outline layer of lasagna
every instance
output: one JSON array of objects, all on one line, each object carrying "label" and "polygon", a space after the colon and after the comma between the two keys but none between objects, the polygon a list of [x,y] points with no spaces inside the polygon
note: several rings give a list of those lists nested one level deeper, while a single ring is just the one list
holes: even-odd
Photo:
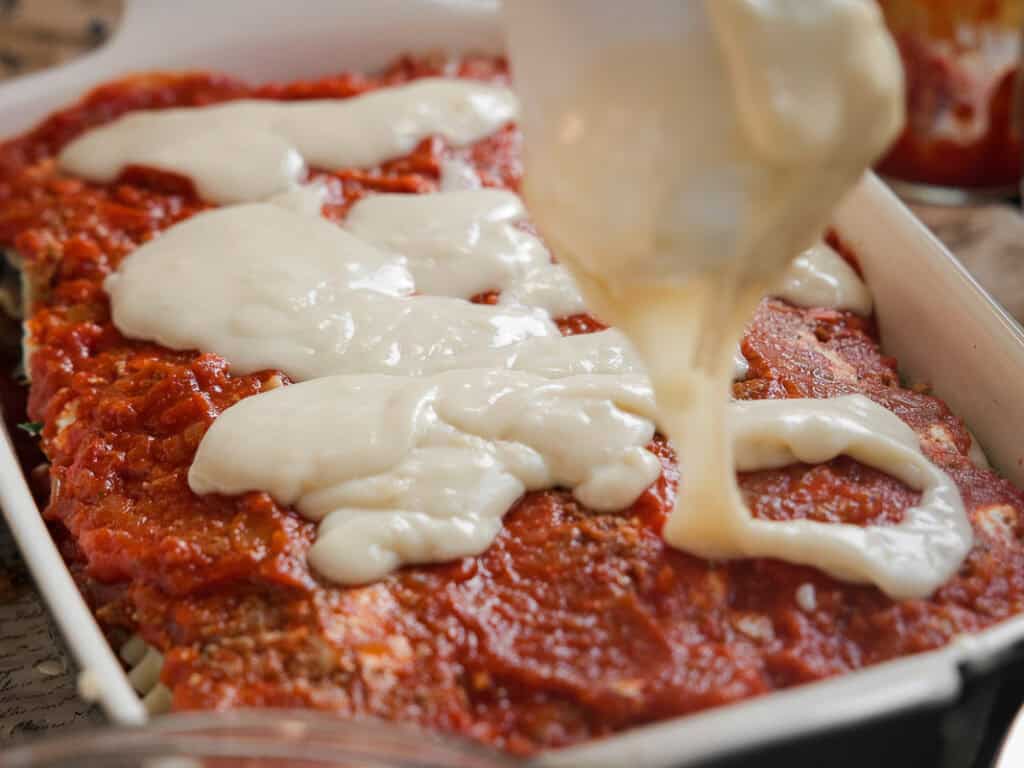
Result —
[{"label": "layer of lasagna", "polygon": [[[485,553],[446,564],[408,567],[368,586],[342,587],[322,579],[306,562],[316,525],[263,493],[197,496],[186,478],[200,440],[221,412],[242,399],[291,382],[280,370],[234,376],[224,358],[126,339],[113,325],[103,281],[129,253],[155,235],[210,206],[199,199],[189,179],[142,166],[129,168],[112,184],[89,183],[60,173],[54,157],[73,138],[132,110],[204,105],[236,99],[340,99],[430,75],[508,82],[501,60],[469,58],[453,61],[402,59],[380,75],[343,74],[311,82],[257,86],[208,73],[133,76],[104,86],[0,148],[0,241],[26,276],[29,418],[40,422],[51,485],[45,515],[86,598],[115,643],[135,633],[165,656],[161,677],[177,710],[269,706],[306,707],[418,724],[524,755],[846,672],[899,656],[931,649],[1013,615],[1024,607],[1024,547],[1020,546],[1024,495],[984,465],[963,423],[927,392],[901,387],[895,361],[881,353],[874,321],[846,311],[797,307],[772,298],[762,302],[741,344],[750,371],[733,387],[736,399],[827,397],[860,393],[893,412],[916,432],[927,457],[955,480],[969,512],[976,544],[957,575],[926,600],[894,601],[875,588],[839,582],[814,569],[772,560],[704,561],[667,547],[660,533],[679,483],[671,447],[657,436],[650,448],[663,462],[663,476],[627,510],[595,512],[561,489],[526,494],[504,518],[500,533]],[[897,523],[920,495],[882,472],[842,457],[823,464],[747,473],[739,481],[756,517],[885,526]],[[310,175],[327,185],[324,215],[339,222],[357,200],[382,192],[417,194],[437,191],[442,163],[456,158],[472,166],[485,186],[518,190],[520,135],[513,125],[461,149],[435,137],[375,169],[318,168]],[[603,329],[593,316],[579,314],[556,319],[564,335]],[[493,304],[499,296],[487,291],[473,300]]]}]

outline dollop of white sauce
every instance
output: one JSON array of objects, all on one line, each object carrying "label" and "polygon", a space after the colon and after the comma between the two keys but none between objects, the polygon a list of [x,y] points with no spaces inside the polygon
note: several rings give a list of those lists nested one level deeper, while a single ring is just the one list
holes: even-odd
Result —
[{"label": "dollop of white sauce", "polygon": [[267,202],[298,214],[319,218],[322,214],[322,208],[328,197],[328,192],[326,184],[320,180],[313,183],[293,186],[269,198]]},{"label": "dollop of white sauce", "polygon": [[344,584],[371,582],[405,564],[445,561],[482,552],[498,536],[502,517],[524,492],[559,486],[569,488],[582,503],[599,510],[624,509],[660,475],[661,465],[644,447],[654,436],[653,401],[645,378],[634,376],[574,376],[552,381],[524,372],[465,370],[422,378],[363,375],[322,378],[247,398],[226,410],[204,436],[188,477],[195,492],[234,494],[261,489],[321,525],[310,555],[311,564],[325,577]]},{"label": "dollop of white sauce", "polygon": [[497,189],[478,189],[434,194],[383,194],[368,196],[354,204],[343,223],[348,232],[378,248],[403,255],[419,290],[425,293],[465,298],[502,287],[541,265],[550,263],[550,255],[539,240],[515,225],[525,219],[525,210],[517,194]]},{"label": "dollop of white sauce", "polygon": [[871,293],[854,269],[832,248],[824,242],[819,242],[796,257],[787,269],[779,286],[773,291],[774,295],[798,306],[807,307],[819,307],[850,311],[863,316],[870,316],[873,304]]},{"label": "dollop of white sauce", "polygon": [[466,145],[489,135],[517,117],[517,98],[506,88],[461,79],[425,78],[400,86],[383,88],[347,99],[297,101],[241,100],[211,106],[132,112],[104,126],[89,131],[66,146],[57,159],[63,170],[97,182],[111,182],[129,165],[141,165],[189,176],[201,197],[215,203],[259,202],[302,181],[309,166],[325,168],[371,167],[411,151],[422,139],[437,134],[456,146]]},{"label": "dollop of white sauce", "polygon": [[807,582],[802,584],[796,589],[795,595],[796,602],[800,609],[807,613],[813,613],[817,608],[817,602],[816,589],[812,583]]},{"label": "dollop of white sauce", "polygon": [[750,367],[749,363],[744,355],[738,345],[733,354],[733,379],[737,381],[741,381],[745,379],[749,373]]},{"label": "dollop of white sauce", "polygon": [[529,306],[543,308],[553,317],[560,318],[586,313],[587,309],[580,293],[570,273],[562,265],[548,263],[541,265],[509,284],[500,294],[498,306]]},{"label": "dollop of white sauce", "polygon": [[400,258],[379,250],[325,220],[305,216],[271,204],[248,204],[200,213],[132,252],[104,283],[111,299],[113,322],[127,336],[152,340],[174,349],[200,349],[224,356],[239,374],[277,367],[298,380],[349,372],[390,372],[420,375],[469,364],[505,367],[515,344],[533,336],[562,338],[546,312],[524,308],[483,306],[452,298],[412,295],[416,284]]},{"label": "dollop of white sauce", "polygon": [[467,298],[492,290],[501,291],[500,303],[504,306],[530,306],[544,308],[555,318],[585,311],[582,298],[565,269],[552,263],[550,254],[538,238],[523,229],[527,214],[520,198],[512,192],[495,189],[469,189],[425,195],[383,194],[366,197],[352,207],[344,223],[347,230],[361,239],[378,247],[404,256],[419,291],[433,295]]}]

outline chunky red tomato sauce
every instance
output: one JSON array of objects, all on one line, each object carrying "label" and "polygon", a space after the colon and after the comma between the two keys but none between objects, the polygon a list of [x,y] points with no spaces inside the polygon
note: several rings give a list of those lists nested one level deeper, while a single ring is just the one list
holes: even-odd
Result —
[{"label": "chunky red tomato sauce", "polygon": [[[504,63],[471,58],[456,64],[403,60],[381,77],[345,75],[308,83],[258,87],[211,75],[157,75],[131,78],[103,87],[0,150],[0,240],[19,255],[37,290],[28,325],[33,345],[30,414],[45,423],[42,445],[50,462],[51,494],[44,514],[57,530],[79,584],[114,641],[136,631],[167,654],[163,677],[177,709],[219,709],[244,706],[302,706],[410,722],[467,736],[518,754],[566,745],[640,724],[734,701],[935,647],[1006,618],[1024,608],[1024,549],[1021,545],[1022,494],[1010,484],[967,460],[970,439],[961,422],[937,399],[899,386],[893,361],[880,353],[873,323],[842,312],[796,308],[771,300],[763,302],[742,344],[752,373],[734,388],[737,398],[820,397],[860,391],[895,412],[920,434],[927,452],[959,484],[977,533],[977,544],[958,575],[928,600],[894,602],[874,588],[840,583],[812,569],[769,560],[710,563],[668,548],[658,535],[678,483],[671,450],[660,439],[655,446],[665,462],[664,476],[630,508],[613,514],[588,511],[562,490],[528,494],[507,515],[502,533],[484,555],[438,566],[409,568],[364,588],[339,588],[322,582],[305,562],[314,526],[261,492],[235,497],[196,497],[185,478],[199,439],[223,408],[262,390],[276,372],[234,377],[217,355],[173,351],[123,338],[112,325],[101,281],[135,246],[202,208],[186,180],[139,168],[107,187],[65,178],[55,169],[53,155],[69,138],[130,109],[205,103],[244,96],[283,98],[341,97],[434,72],[504,80]],[[887,525],[898,521],[917,495],[889,476],[842,458],[825,464],[746,474],[740,481],[757,516]],[[373,170],[322,169],[332,191],[328,214],[339,217],[353,199],[382,190],[416,193],[436,188],[439,158],[453,152],[475,164],[487,184],[517,188],[520,175],[518,131],[511,127],[467,149],[453,150],[439,140],[425,141],[410,155]],[[561,320],[566,334],[602,327],[579,315]]]}]

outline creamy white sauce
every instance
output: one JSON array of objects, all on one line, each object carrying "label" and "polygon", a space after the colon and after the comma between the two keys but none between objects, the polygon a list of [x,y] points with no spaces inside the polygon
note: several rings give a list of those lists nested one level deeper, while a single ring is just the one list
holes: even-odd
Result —
[{"label": "creamy white sauce", "polygon": [[328,197],[328,191],[326,185],[321,181],[313,183],[293,186],[269,198],[267,202],[305,216],[320,217],[322,213],[322,208]]},{"label": "creamy white sauce", "polygon": [[[842,578],[872,582],[894,596],[926,596],[954,571],[971,545],[971,532],[955,486],[891,425],[885,440],[865,448],[865,419],[875,426],[885,418],[864,408],[796,401],[726,405],[729,375],[735,364],[735,343],[756,302],[778,284],[790,259],[821,236],[834,205],[898,132],[903,117],[901,62],[874,3],[863,0],[707,0],[703,3],[660,3],[623,26],[641,43],[621,43],[624,33],[600,31],[605,21],[536,0],[517,0],[506,7],[513,71],[527,98],[523,105],[526,169],[524,188],[530,211],[561,262],[569,267],[590,308],[629,336],[652,377],[660,428],[674,439],[683,477],[681,496],[662,533],[670,544],[707,557],[773,556],[817,566]],[[739,495],[733,467],[754,468],[761,461],[821,461],[846,450],[925,491],[921,507],[908,511],[905,524],[885,529],[754,520]],[[789,288],[799,301],[841,303],[868,312],[864,295],[843,294],[841,280],[822,279],[819,259],[804,257]],[[754,445],[776,452],[758,453],[743,441],[765,412],[771,415]],[[555,70],[544,41],[519,44],[522,40],[566,40]]]},{"label": "creamy white sauce", "polygon": [[601,511],[626,508],[660,474],[660,462],[644,448],[654,435],[652,398],[645,378],[633,376],[577,376],[551,381],[523,372],[463,370],[432,377],[342,376],[315,380],[247,398],[222,413],[204,437],[189,473],[189,485],[198,493],[262,490],[321,524],[310,557],[312,565],[327,578],[346,584],[375,580],[404,564],[442,561],[482,553],[499,532],[503,515],[525,491],[562,486],[570,489],[581,502]]},{"label": "creamy white sauce", "polygon": [[502,287],[541,265],[550,263],[550,255],[539,240],[515,225],[526,218],[522,203],[514,193],[495,189],[478,189],[434,194],[384,194],[368,196],[352,206],[344,222],[347,231],[370,244],[405,257],[407,267],[414,277],[417,289],[426,294],[465,298]]},{"label": "creamy white sauce", "polygon": [[551,256],[540,240],[519,226],[527,219],[520,197],[511,192],[494,189],[469,189],[425,195],[384,194],[367,197],[353,205],[344,223],[347,230],[366,242],[405,257],[405,264],[414,277],[418,290],[426,294],[467,298],[492,290],[502,291],[501,305],[541,307],[556,318],[584,311],[582,299],[564,268],[551,263]]},{"label": "creamy white sauce", "polygon": [[813,566],[847,581],[874,583],[894,598],[924,597],[955,574],[972,545],[973,535],[956,483],[922,454],[918,436],[894,414],[859,394],[825,400],[770,400],[733,402],[729,415],[737,471],[780,468],[797,462],[817,464],[842,454],[887,473],[923,494],[918,505],[904,510],[902,522],[896,525],[859,526],[803,520],[780,522],[753,519],[741,503],[724,510],[729,517],[709,523],[707,516],[684,508],[675,510],[676,532],[692,541],[700,541],[699,552],[710,557],[730,556],[737,542],[747,556],[765,556]]},{"label": "creamy white sauce", "polygon": [[[114,325],[127,336],[155,341],[174,349],[200,349],[224,356],[237,374],[279,368],[296,381],[344,373],[391,373],[415,376],[460,368],[482,367],[526,370],[550,378],[587,373],[616,374],[645,372],[628,339],[618,330],[564,337],[545,313],[523,307],[475,305],[456,298],[412,295],[421,288],[408,269],[416,260],[376,248],[324,219],[305,215],[320,203],[317,188],[299,188],[286,194],[304,213],[276,204],[247,204],[205,212],[188,219],[132,252],[104,283],[110,297]],[[739,378],[745,374],[745,361],[737,349],[735,364]],[[446,275],[440,266],[433,275],[443,290]]]},{"label": "creamy white sauce", "polygon": [[733,379],[737,381],[741,381],[745,379],[749,373],[750,366],[745,356],[737,345],[733,355]]},{"label": "creamy white sauce", "polygon": [[819,307],[850,311],[865,316],[870,316],[873,304],[871,293],[854,269],[833,249],[824,242],[819,242],[797,256],[787,269],[778,287],[773,291],[774,295],[798,306],[807,307]]},{"label": "creamy white sauce", "polygon": [[[321,524],[310,562],[326,577],[345,584],[376,580],[402,565],[447,560],[482,552],[498,534],[501,518],[524,492],[559,486],[569,488],[581,502],[600,511],[626,508],[660,474],[660,463],[645,448],[653,436],[656,408],[647,378],[634,374],[581,374],[550,380],[530,372],[472,369],[420,378],[362,375],[323,378],[248,398],[225,411],[203,438],[188,478],[193,491],[232,494],[261,489]],[[820,463],[843,453],[891,474],[923,494],[920,505],[906,510],[900,525],[863,528],[854,525],[751,520],[742,504],[708,530],[706,515],[679,519],[683,530],[707,546],[698,554],[716,558],[738,538],[746,553],[815,566],[841,579],[875,583],[897,598],[925,595],[933,581],[949,579],[970,546],[970,530],[955,484],[922,455],[916,434],[893,414],[860,395],[824,400],[735,401],[729,408],[737,470],[773,469],[797,462]]]},{"label": "creamy white sauce", "polygon": [[569,272],[561,265],[550,263],[540,266],[512,282],[500,293],[498,306],[529,306],[542,308],[555,318],[561,318],[586,313],[587,309],[582,297]]},{"label": "creamy white sauce", "polygon": [[586,374],[644,374],[643,366],[626,337],[614,328],[599,332],[563,337],[559,335],[543,337],[533,337],[508,349],[502,359],[500,367],[530,372],[549,378]]},{"label": "creamy white sauce", "polygon": [[475,167],[471,164],[461,159],[450,157],[445,157],[440,162],[440,192],[447,192],[461,191],[471,189],[477,189],[481,187],[481,181]]},{"label": "creamy white sauce", "polygon": [[[344,501],[361,488],[373,488],[378,502],[363,501],[358,521],[331,533],[352,510],[331,514],[312,553],[313,565],[327,576],[347,583],[375,578],[402,564],[447,559],[481,551],[499,531],[501,516],[524,490],[567,484],[583,502],[602,509],[626,507],[659,475],[660,463],[642,448],[654,434],[651,420],[615,408],[615,402],[653,410],[642,368],[624,337],[615,330],[564,338],[546,314],[528,310],[473,305],[461,299],[411,295],[416,286],[402,256],[377,249],[324,220],[274,204],[249,204],[198,214],[133,252],[107,281],[114,321],[121,332],[179,349],[199,348],[226,356],[236,373],[279,368],[295,379],[316,379],[315,386],[278,387],[226,411],[203,440],[189,480],[196,493],[261,489],[313,516],[317,514],[314,475],[332,489],[342,475],[352,482],[331,491]],[[400,452],[413,451],[382,475],[374,451]],[[423,420],[442,393],[447,421]],[[426,374],[458,368],[438,390]],[[393,372],[402,375],[320,378],[347,373]],[[287,415],[261,418],[263,407],[287,407]]]},{"label": "creamy white sauce", "polygon": [[424,138],[438,134],[455,146],[467,145],[491,134],[517,117],[517,100],[509,89],[461,79],[425,78],[405,85],[377,90],[348,99],[297,101],[241,100],[213,106],[134,112],[84,134],[66,146],[59,156],[60,168],[93,181],[112,182],[128,165],[144,165],[191,177],[200,196],[215,203],[234,203],[264,200],[303,180],[308,168],[372,167],[410,151]]},{"label": "creamy white sauce", "polygon": [[[524,491],[561,486],[597,510],[626,508],[657,476],[661,465],[645,448],[657,424],[677,441],[684,473],[683,494],[663,533],[671,544],[708,557],[771,556],[812,565],[841,578],[876,584],[895,597],[926,595],[957,568],[972,539],[955,485],[922,455],[915,435],[893,415],[864,398],[726,403],[728,377],[746,375],[746,361],[734,346],[750,308],[778,280],[789,257],[820,235],[832,205],[895,131],[899,121],[898,63],[873,8],[858,0],[830,0],[812,7],[781,0],[706,2],[714,50],[674,43],[606,52],[548,125],[556,134],[530,144],[527,191],[544,228],[575,279],[520,225],[526,213],[515,194],[483,188],[469,165],[446,159],[438,195],[369,197],[352,207],[343,229],[319,219],[325,189],[297,186],[310,166],[371,166],[408,151],[423,137],[438,133],[457,146],[479,139],[516,117],[517,103],[507,90],[461,81],[428,80],[340,102],[246,103],[131,115],[72,142],[60,159],[66,170],[108,181],[129,164],[151,165],[189,175],[205,198],[219,202],[267,201],[198,215],[134,252],[107,281],[115,324],[127,335],[222,354],[237,372],[279,368],[304,383],[248,398],[225,411],[204,437],[188,480],[198,493],[263,490],[322,524],[310,560],[324,576],[347,584],[374,580],[403,565],[481,553],[499,532],[501,517]],[[753,520],[738,494],[733,471],[828,460],[841,452],[888,472],[924,494],[898,526],[872,527]],[[868,292],[838,255],[820,249],[801,255],[777,293],[795,303],[871,312]],[[576,282],[599,317],[625,329],[652,377],[618,330],[563,339],[550,318],[583,310]],[[471,305],[463,299],[486,290],[502,291],[498,307]],[[678,72],[700,73],[683,81],[693,98],[680,100]]]},{"label": "creamy white sauce", "polygon": [[557,328],[543,312],[521,308],[496,308],[443,297],[411,296],[415,283],[400,259],[372,247],[325,220],[308,217],[271,204],[247,204],[198,214],[134,251],[106,281],[115,326],[130,337],[154,340],[173,349],[200,349],[223,355],[240,374],[276,367],[297,380],[348,372],[392,372],[415,376],[471,364],[505,367],[515,344],[533,336],[559,336]]},{"label": "creamy white sauce", "polygon": [[[501,516],[524,491],[565,484],[586,504],[601,509],[627,507],[660,473],[660,463],[642,447],[653,437],[653,402],[641,367],[625,338],[616,330],[563,338],[546,314],[524,309],[477,306],[457,298],[411,295],[417,287],[403,254],[380,250],[311,213],[319,207],[318,190],[295,190],[273,203],[236,206],[198,214],[133,252],[106,282],[115,323],[123,333],[180,349],[198,348],[224,355],[237,373],[280,368],[295,379],[316,379],[306,385],[276,388],[225,411],[203,439],[189,479],[196,493],[262,489],[318,520],[330,511],[310,558],[326,577],[349,583],[378,578],[401,564],[444,560],[482,551],[499,531]],[[449,369],[462,369],[433,379],[426,375]],[[380,455],[395,457],[392,465],[381,464]],[[375,372],[395,372],[400,376],[367,376]]]}]

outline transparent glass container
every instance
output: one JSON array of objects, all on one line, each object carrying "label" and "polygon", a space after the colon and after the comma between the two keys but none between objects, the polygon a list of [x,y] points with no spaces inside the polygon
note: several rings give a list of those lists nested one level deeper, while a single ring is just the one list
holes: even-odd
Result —
[{"label": "transparent glass container", "polygon": [[301,710],[256,710],[219,713],[198,713],[163,716],[144,727],[90,729],[61,737],[47,736],[23,746],[5,749],[0,755],[0,768],[429,768],[513,768],[523,763],[481,747],[408,727],[373,721],[345,720],[331,715]]},{"label": "transparent glass container", "polygon": [[905,195],[928,202],[959,203],[1016,195],[1021,176],[1021,138],[1018,111],[1018,80],[1024,0],[878,0],[903,58],[907,87],[907,123],[905,129],[877,169]]}]

